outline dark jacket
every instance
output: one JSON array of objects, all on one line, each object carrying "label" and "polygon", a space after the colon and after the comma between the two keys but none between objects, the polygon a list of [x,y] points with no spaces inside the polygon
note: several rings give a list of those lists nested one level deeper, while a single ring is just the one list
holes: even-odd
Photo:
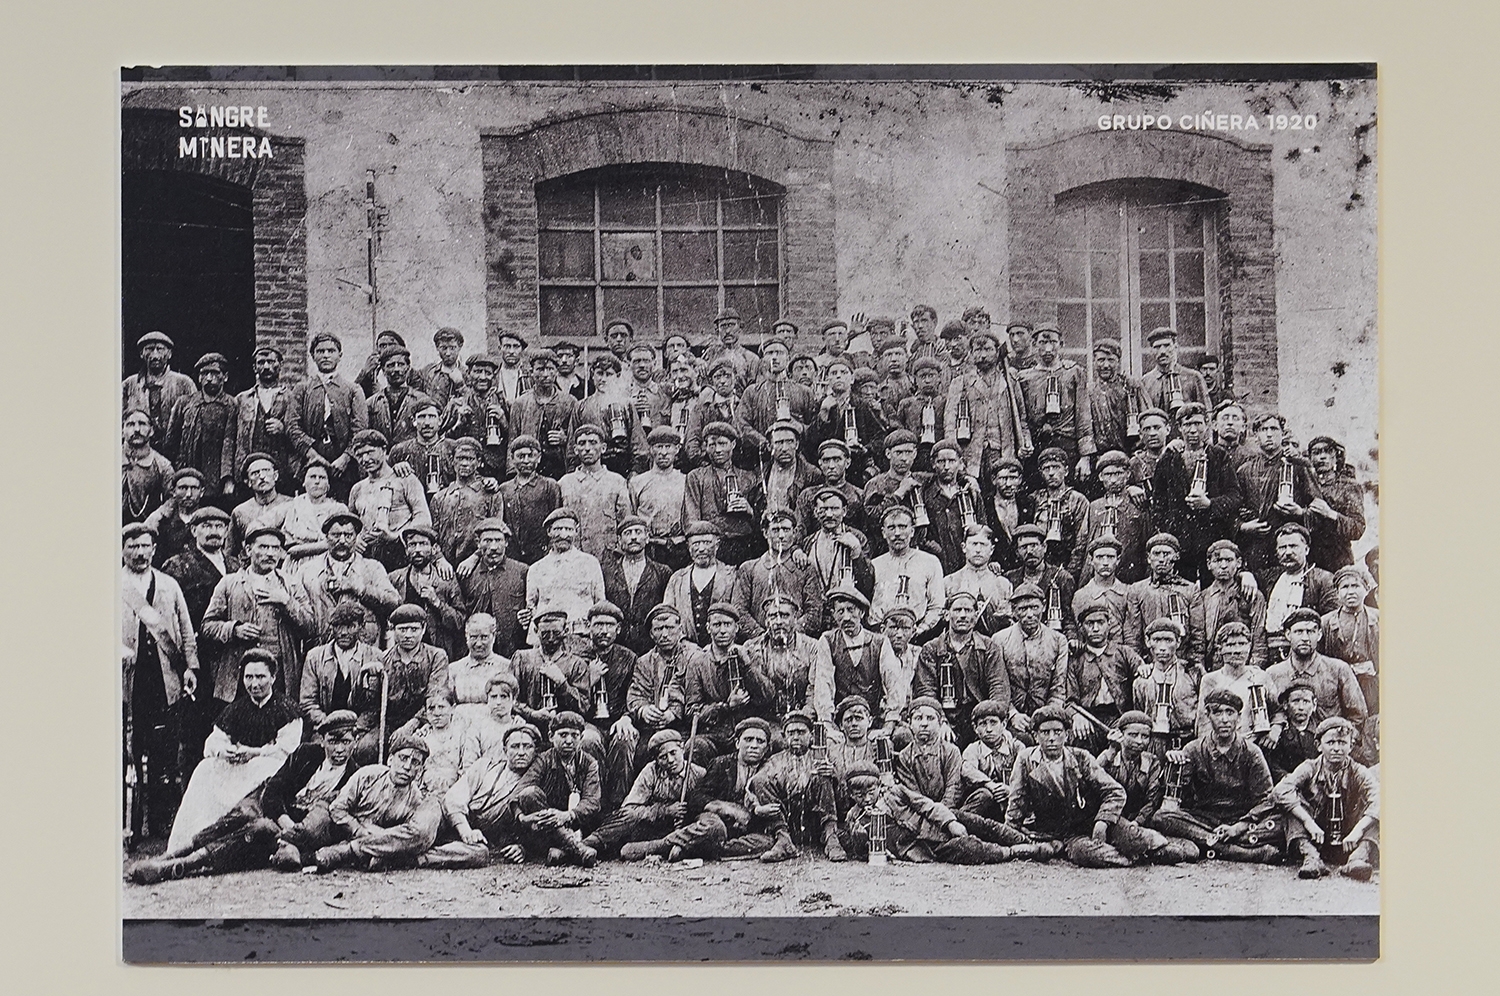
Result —
[{"label": "dark jacket", "polygon": [[570,771],[562,762],[555,748],[549,748],[538,755],[522,777],[520,788],[535,786],[541,789],[546,797],[548,807],[565,812],[570,809],[569,800],[572,793],[576,791],[579,797],[577,806],[572,810],[577,818],[576,826],[591,828],[599,817],[602,797],[599,762],[583,750],[578,750],[575,755],[574,771]]},{"label": "dark jacket", "polygon": [[[261,790],[261,808],[265,818],[275,821],[282,815],[288,815],[295,819],[302,819],[306,814],[293,808],[295,798],[322,764],[326,756],[322,746],[315,743],[304,743],[298,747],[264,784]],[[335,787],[335,792],[342,789],[357,767],[352,758],[345,766],[345,771]]]},{"label": "dark jacket", "polygon": [[606,599],[621,609],[624,616],[617,642],[638,654],[650,651],[652,644],[646,614],[663,601],[667,584],[672,575],[670,569],[648,558],[632,597],[622,566],[622,558],[616,553],[603,558],[601,563]]}]

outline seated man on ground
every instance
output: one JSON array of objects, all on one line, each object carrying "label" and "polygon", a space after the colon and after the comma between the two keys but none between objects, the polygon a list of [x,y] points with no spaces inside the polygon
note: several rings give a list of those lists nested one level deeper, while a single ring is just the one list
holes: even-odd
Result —
[{"label": "seated man on ground", "polygon": [[421,781],[428,750],[425,742],[416,738],[392,736],[387,764],[362,767],[351,777],[330,807],[336,843],[317,849],[314,858],[319,874],[345,866],[365,867],[373,871],[414,863],[434,842],[443,817],[439,797],[424,792]]},{"label": "seated man on ground", "polygon": [[1127,797],[1124,788],[1104,771],[1097,760],[1084,749],[1066,745],[1071,718],[1064,708],[1046,705],[1032,715],[1032,732],[1038,744],[1022,751],[1013,766],[1006,822],[1012,829],[1026,828],[1030,838],[1048,848],[1051,855],[1062,853],[1075,865],[1094,868],[1125,867],[1137,861],[1170,865],[1196,857],[1196,849],[1187,841],[1174,841],[1153,830],[1139,826],[1121,815]]},{"label": "seated man on ground", "polygon": [[[735,729],[734,750],[714,758],[707,765],[702,790],[704,808],[696,820],[668,835],[666,839],[683,852],[691,852],[703,857],[718,856],[731,857],[759,855],[773,847],[773,834],[768,832],[768,821],[753,815],[748,805],[747,791],[752,778],[762,770],[768,756],[771,727],[767,721],[756,715],[740,720]],[[722,847],[715,856],[705,852],[705,843],[721,836]]]},{"label": "seated man on ground", "polygon": [[1004,820],[1008,797],[1011,772],[1016,758],[1025,745],[1006,728],[1007,706],[988,698],[975,705],[971,714],[971,723],[977,739],[963,749],[961,770],[963,799],[961,810],[999,821]]},{"label": "seated man on ground", "polygon": [[1303,860],[1297,875],[1302,878],[1318,878],[1329,874],[1329,864],[1337,865],[1341,875],[1361,881],[1369,881],[1378,860],[1379,793],[1378,781],[1370,770],[1350,758],[1359,733],[1353,723],[1341,717],[1329,717],[1317,727],[1319,757],[1306,761],[1274,786],[1276,804],[1287,815],[1286,832],[1290,852]]},{"label": "seated man on ground", "polygon": [[827,857],[840,862],[846,857],[837,837],[837,806],[831,778],[818,775],[819,764],[827,761],[827,746],[812,750],[814,725],[818,722],[807,710],[792,710],[783,720],[781,728],[787,747],[771,757],[759,773],[751,779],[748,790],[752,814],[763,819],[775,841],[773,847],[760,856],[760,860],[773,864],[797,856],[799,846],[822,846]]},{"label": "seated man on ground", "polygon": [[[1205,857],[1241,862],[1270,864],[1280,860],[1283,835],[1280,819],[1276,817],[1269,769],[1259,748],[1239,731],[1243,700],[1235,692],[1223,688],[1206,696],[1204,705],[1213,734],[1195,739],[1180,751],[1168,751],[1166,759],[1169,764],[1182,764],[1178,799],[1167,798],[1150,824],[1162,832],[1194,842]],[[1168,771],[1169,785],[1174,779],[1174,772]]]},{"label": "seated man on ground", "polygon": [[684,752],[684,738],[677,730],[666,727],[651,735],[647,748],[654,759],[643,768],[619,810],[607,816],[599,828],[585,838],[584,843],[604,857],[618,855],[624,861],[639,861],[651,855],[668,855],[674,859],[695,856],[699,849],[714,858],[723,843],[723,837],[710,833],[701,834],[693,853],[666,838],[703,812],[702,784],[706,769],[689,761]]},{"label": "seated man on ground", "polygon": [[1119,717],[1115,724],[1116,733],[1111,735],[1112,743],[1098,755],[1099,766],[1126,790],[1126,798],[1121,816],[1139,825],[1146,825],[1159,809],[1165,793],[1165,765],[1159,756],[1150,750],[1152,721],[1144,711],[1128,710]]},{"label": "seated man on ground", "polygon": [[545,794],[546,808],[534,815],[534,828],[540,831],[559,830],[579,843],[578,847],[549,847],[547,864],[560,864],[572,857],[588,868],[598,859],[581,847],[582,834],[597,825],[601,814],[602,783],[601,766],[598,760],[582,748],[587,727],[581,714],[563,710],[552,722],[551,747],[541,753],[525,774],[522,787],[537,786]]}]

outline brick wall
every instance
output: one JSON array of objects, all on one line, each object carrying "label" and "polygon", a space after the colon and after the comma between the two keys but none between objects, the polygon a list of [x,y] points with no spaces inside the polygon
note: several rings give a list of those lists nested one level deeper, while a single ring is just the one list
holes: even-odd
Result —
[{"label": "brick wall", "polygon": [[647,107],[595,111],[547,120],[518,129],[481,129],[487,330],[493,348],[500,328],[534,330],[539,326],[536,183],[588,169],[634,163],[678,163],[733,169],[776,183],[785,189],[783,234],[785,250],[784,311],[805,330],[836,313],[837,302],[832,141],[799,135],[775,123],[744,120],[717,108]]},{"label": "brick wall", "polygon": [[1273,228],[1273,186],[1270,148],[1250,146],[1225,138],[1192,132],[1112,132],[1090,131],[1049,143],[1008,146],[1007,198],[1010,212],[1009,242],[1011,313],[1024,321],[1056,320],[1057,275],[1055,199],[1062,193],[1091,183],[1138,178],[1186,181],[1214,190],[1228,198],[1219,233],[1221,355],[1234,392],[1257,410],[1276,408],[1278,400],[1278,359]]},{"label": "brick wall", "polygon": [[[209,175],[251,189],[253,215],[256,345],[274,345],[284,353],[283,375],[289,382],[304,378],[307,368],[306,342],[308,337],[306,216],[307,210],[304,171],[304,141],[253,130],[179,129],[176,110],[141,108],[122,109],[122,170],[151,170]],[[212,158],[201,156],[178,156],[178,138],[182,135],[208,135],[221,134],[267,136],[273,145],[271,158]]]}]

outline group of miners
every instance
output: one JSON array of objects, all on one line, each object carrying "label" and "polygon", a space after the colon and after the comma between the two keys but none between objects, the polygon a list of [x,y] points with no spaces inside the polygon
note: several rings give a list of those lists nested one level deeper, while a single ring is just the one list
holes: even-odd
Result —
[{"label": "group of miners", "polygon": [[123,383],[122,562],[126,831],[135,882],[270,866],[289,871],[691,859],[931,861],[971,864],[1062,858],[1086,867],[1221,860],[1298,864],[1299,875],[1369,878],[1378,862],[1378,622],[1375,548],[1357,561],[1367,491],[1335,438],[1297,440],[1280,414],[1245,410],[1210,356],[1197,370],[1179,364],[1173,328],[1147,334],[1157,364],[1140,379],[1123,374],[1120,343],[1094,340],[1088,367],[1064,357],[1058,326],[1015,322],[1001,330],[980,307],[939,328],[935,310],[919,305],[904,322],[871,317],[823,324],[815,354],[794,322],[778,321],[748,349],[740,315],[722,311],[706,349],[677,334],[656,345],[615,320],[592,345],[533,346],[512,330],[489,336],[498,353],[465,353],[459,329],[436,330],[437,362],[417,369],[402,335],[387,330],[356,377],[340,372],[344,343],[328,331],[310,337],[310,369],[271,343],[253,350],[253,385],[234,395],[225,355],[198,356],[196,380],[172,369],[173,340],[158,330],[139,337],[141,369]]}]

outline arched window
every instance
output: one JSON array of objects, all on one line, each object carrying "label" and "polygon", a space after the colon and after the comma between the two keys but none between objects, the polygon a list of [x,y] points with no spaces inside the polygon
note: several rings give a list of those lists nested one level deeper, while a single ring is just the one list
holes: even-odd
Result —
[{"label": "arched window", "polygon": [[747,335],[765,334],[781,313],[783,284],[782,213],[784,190],[776,184],[736,171],[673,164],[648,164],[597,168],[537,184],[539,329],[544,336],[583,337],[602,333],[605,321],[624,318],[645,338],[680,332],[696,339],[712,329],[715,315],[726,306],[740,312]]},{"label": "arched window", "polygon": [[1092,344],[1101,339],[1118,339],[1126,372],[1136,376],[1156,362],[1143,340],[1146,332],[1163,325],[1177,329],[1181,362],[1195,368],[1204,355],[1219,352],[1221,311],[1218,248],[1218,235],[1225,195],[1186,181],[1124,180],[1091,184],[1065,192],[1056,198],[1058,229],[1058,281],[1057,314],[1066,354],[1082,365],[1092,365]]}]

